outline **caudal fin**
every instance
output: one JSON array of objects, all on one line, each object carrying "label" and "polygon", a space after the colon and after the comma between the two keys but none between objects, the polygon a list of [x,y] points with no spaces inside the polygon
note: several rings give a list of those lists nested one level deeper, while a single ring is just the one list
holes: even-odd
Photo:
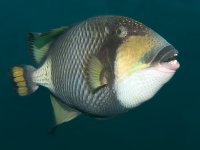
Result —
[{"label": "caudal fin", "polygon": [[17,94],[21,96],[26,96],[30,94],[31,94],[37,90],[39,86],[35,83],[33,82],[32,77],[33,72],[36,70],[34,67],[30,66],[16,66],[11,69],[11,73],[12,79],[16,89]]}]

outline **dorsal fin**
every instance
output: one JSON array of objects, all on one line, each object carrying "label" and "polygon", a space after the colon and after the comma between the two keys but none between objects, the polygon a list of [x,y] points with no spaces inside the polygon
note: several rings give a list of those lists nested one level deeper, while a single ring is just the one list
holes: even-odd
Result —
[{"label": "dorsal fin", "polygon": [[51,31],[44,33],[29,33],[29,47],[31,55],[32,56],[34,61],[36,64],[40,64],[45,57],[51,44],[53,40],[64,32],[69,27],[62,27],[60,28],[51,30]]}]

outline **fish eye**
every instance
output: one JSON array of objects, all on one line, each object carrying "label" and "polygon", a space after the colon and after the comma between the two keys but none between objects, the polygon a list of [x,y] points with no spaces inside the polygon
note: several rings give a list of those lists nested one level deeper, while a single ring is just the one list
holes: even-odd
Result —
[{"label": "fish eye", "polygon": [[120,26],[116,31],[117,36],[121,38],[122,38],[126,37],[128,33],[127,29],[123,26]]}]

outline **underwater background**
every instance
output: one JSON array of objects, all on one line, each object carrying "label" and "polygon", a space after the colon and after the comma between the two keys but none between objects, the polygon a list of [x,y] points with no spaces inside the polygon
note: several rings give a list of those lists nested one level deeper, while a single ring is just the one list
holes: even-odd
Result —
[{"label": "underwater background", "polygon": [[[85,149],[88,150],[99,150],[112,149],[116,150],[125,149],[144,150],[148,149],[159,150],[177,150],[200,149],[200,1],[196,0],[95,0],[87,0],[83,1],[73,0],[10,0],[0,0],[0,104],[0,150],[33,150],[37,149],[58,150],[62,149],[71,150]],[[53,135],[49,135],[48,131],[53,125],[54,119],[48,90],[41,87],[37,92],[30,96],[26,97],[20,97],[15,94],[11,83],[8,76],[8,71],[13,65],[20,64],[32,64],[28,51],[27,40],[27,32],[44,32],[54,28],[71,24],[77,23],[87,18],[100,15],[121,15],[133,18],[143,23],[153,29],[166,39],[179,50],[180,55],[178,59],[181,66],[171,81],[166,84],[154,98],[129,112],[109,120],[96,120],[83,115],[69,123],[66,123],[57,128]]]}]

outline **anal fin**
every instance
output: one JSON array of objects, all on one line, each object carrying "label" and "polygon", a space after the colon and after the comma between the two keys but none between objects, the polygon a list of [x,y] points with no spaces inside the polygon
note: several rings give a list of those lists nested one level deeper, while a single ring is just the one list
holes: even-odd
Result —
[{"label": "anal fin", "polygon": [[69,107],[58,102],[58,101],[54,96],[50,95],[50,97],[53,108],[55,119],[56,124],[55,126],[62,124],[62,123],[70,121],[80,115],[80,112],[77,111]]}]

